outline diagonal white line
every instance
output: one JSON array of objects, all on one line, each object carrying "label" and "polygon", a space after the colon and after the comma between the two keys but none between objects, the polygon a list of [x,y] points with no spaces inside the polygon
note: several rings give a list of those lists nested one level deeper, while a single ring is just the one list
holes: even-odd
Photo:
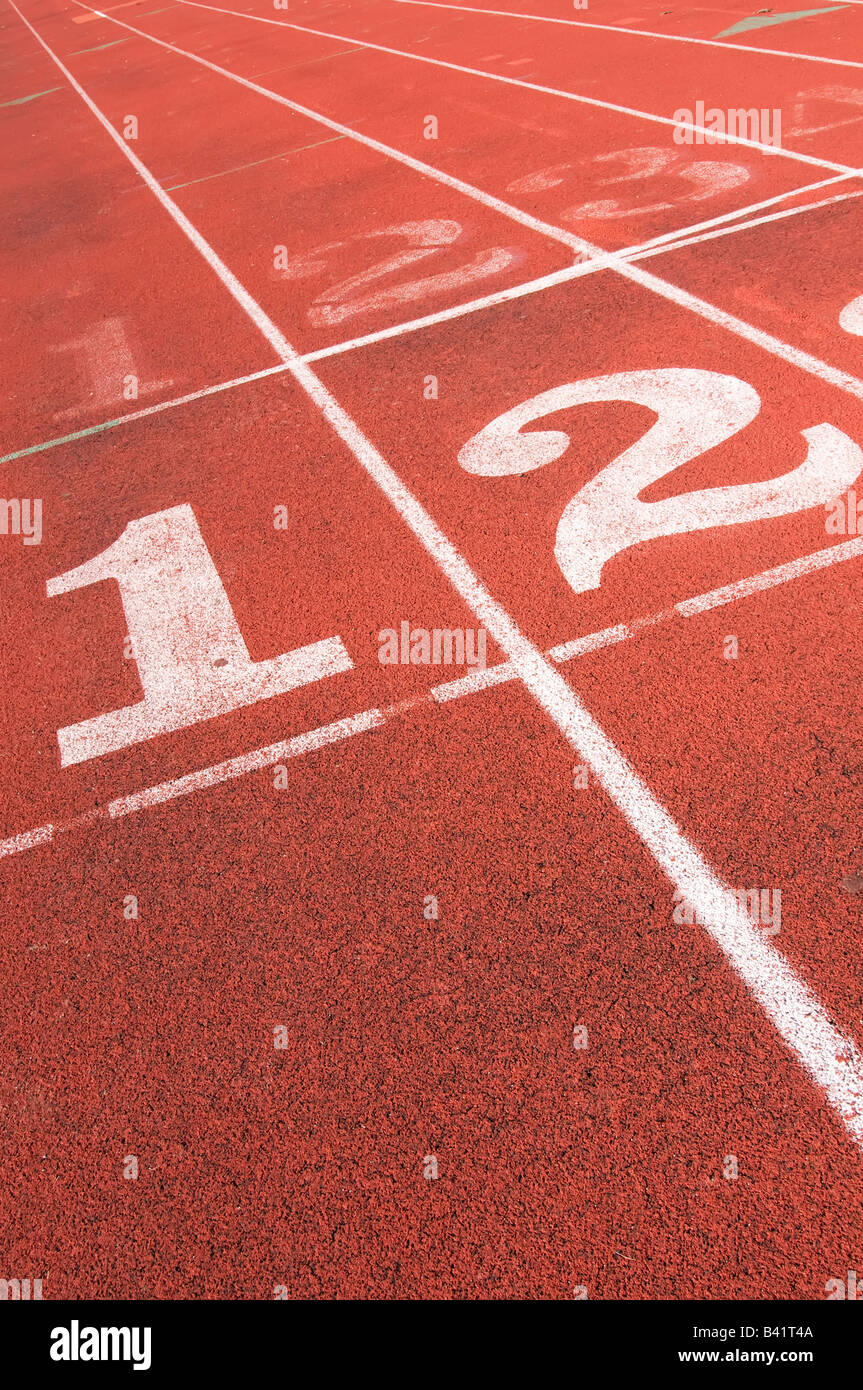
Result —
[{"label": "diagonal white line", "polygon": [[[378,330],[301,354],[303,362],[314,362],[418,331],[514,300],[599,271],[614,269],[604,263],[588,259],[577,264],[487,295]],[[743,219],[710,235],[730,235],[768,221],[804,212],[861,195],[855,193],[798,205],[767,218],[743,218],[752,209],[768,206],[800,193],[844,181],[852,176],[842,175],[777,196],[735,211],[620,250],[614,255],[632,261],[676,250],[709,238],[685,235],[738,217]],[[247,384],[283,373],[288,368],[283,363],[208,386],[57,437],[18,449],[0,457],[1,464],[82,439]]]},{"label": "diagonal white line", "polygon": [[[618,25],[572,20],[542,15],[496,10],[445,3],[438,3],[434,0],[395,0],[396,3],[475,14],[518,19],[607,32],[727,50],[747,52],[763,56],[777,57],[852,68],[863,68],[863,62],[781,50],[776,50],[732,42],[726,42],[673,34],[627,28]],[[842,7],[850,0],[842,0],[837,9]]]},{"label": "diagonal white line", "polygon": [[731,235],[762,225],[796,216],[800,213],[811,211],[838,203],[863,197],[863,191],[855,191],[777,211],[766,215],[730,225],[717,227],[697,235],[681,236],[673,241],[629,253],[627,258],[631,261],[639,261],[655,255],[678,250],[688,246]]},{"label": "diagonal white line", "polygon": [[[45,825],[0,841],[0,859],[55,841],[58,834],[107,818],[116,819],[226,782],[361,733],[379,729],[386,722],[424,703],[445,704],[518,679],[518,671],[510,660],[505,661],[439,685],[389,707],[369,709],[321,727],[127,795],[61,824]],[[560,643],[544,654],[557,665],[630,640],[648,628],[660,627],[679,618],[689,618],[779,586],[840,563],[863,557],[863,537],[833,545],[768,570],[674,604],[669,609]]]},{"label": "diagonal white line", "polygon": [[[641,244],[635,250],[674,241],[679,237],[692,234],[734,221],[786,201],[791,198],[838,184],[860,176],[858,175],[841,174],[811,184],[796,187],[738,209],[666,233],[660,234]],[[616,254],[626,255],[630,247]]]}]

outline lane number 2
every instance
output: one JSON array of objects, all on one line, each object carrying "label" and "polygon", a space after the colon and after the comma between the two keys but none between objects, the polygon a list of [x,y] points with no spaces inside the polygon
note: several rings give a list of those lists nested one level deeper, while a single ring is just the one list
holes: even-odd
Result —
[{"label": "lane number 2", "polygon": [[[557,461],[570,447],[570,436],[561,429],[522,432],[528,424],[571,407],[600,402],[629,402],[649,408],[657,417],[641,438],[586,483],[567,504],[557,527],[554,555],[563,574],[576,594],[598,588],[606,561],[630,547],[660,537],[784,516],[831,501],[854,483],[863,469],[863,453],[850,437],[826,422],[801,431],[809,449],[802,464],[777,478],[686,493],[648,504],[638,496],[652,483],[735,435],[758,415],[762,401],[753,387],[735,377],[706,370],[668,368],[615,374],[566,383],[538,394],[495,418],[467,442],[457,457],[465,471],[490,478],[526,473]],[[339,636],[332,636],[264,661],[253,662],[191,507],[185,503],[130,522],[117,540],[99,555],[46,583],[49,598],[109,579],[117,582],[144,695],[138,702],[59,729],[61,766],[73,765],[288,692],[296,688],[352,669],[352,662]]]},{"label": "lane number 2", "polygon": [[837,428],[823,422],[801,432],[809,447],[805,462],[779,477],[759,482],[690,492],[658,502],[642,503],[638,495],[650,484],[735,435],[756,417],[762,404],[754,387],[732,376],[704,370],[671,368],[620,373],[567,383],[533,397],[497,417],[471,439],[458,454],[460,465],[469,473],[496,477],[525,473],[556,461],[569,449],[570,437],[560,429],[522,433],[523,427],[550,414],[581,404],[615,401],[636,403],[655,411],[657,419],[644,435],[587,483],[568,503],[558,523],[554,552],[557,563],[575,593],[599,588],[603,566],[614,556],[632,546],[659,537],[783,516],[831,501],[855,481],[863,468],[863,454],[857,444]]},{"label": "lane number 2", "polygon": [[467,262],[453,269],[394,284],[379,284],[384,279],[430,258],[438,258],[451,247],[466,239],[461,223],[450,219],[427,219],[398,224],[319,247],[287,261],[281,273],[288,279],[308,279],[325,272],[336,251],[342,251],[354,243],[372,239],[398,240],[406,243],[404,249],[395,251],[364,270],[322,291],[307,311],[308,321],[317,328],[333,327],[355,316],[392,309],[402,305],[457,290],[501,273],[524,257],[524,252],[514,248],[496,247],[478,251]]}]

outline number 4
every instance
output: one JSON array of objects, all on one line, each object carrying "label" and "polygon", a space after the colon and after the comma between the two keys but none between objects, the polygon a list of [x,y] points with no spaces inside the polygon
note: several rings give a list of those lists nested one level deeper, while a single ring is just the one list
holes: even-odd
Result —
[{"label": "number 4", "polygon": [[143,700],[58,730],[61,766],[69,766],[290,691],[300,686],[352,669],[352,662],[339,636],[315,642],[268,660],[252,662],[225,590],[189,505],[179,505],[129,523],[118,539],[101,554],[46,583],[49,598],[111,578],[117,581],[144,695]]}]

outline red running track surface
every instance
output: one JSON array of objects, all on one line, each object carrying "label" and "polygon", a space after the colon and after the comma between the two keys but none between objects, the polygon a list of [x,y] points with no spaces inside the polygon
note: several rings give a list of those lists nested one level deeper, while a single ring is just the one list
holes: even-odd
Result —
[{"label": "red running track surface", "polygon": [[[385,0],[204,5],[137,0],[98,13],[72,0],[17,0],[3,13],[3,245],[2,824],[3,1277],[39,1277],[54,1298],[593,1299],[815,1299],[861,1260],[863,1111],[859,681],[863,507],[863,264],[860,249],[863,10],[860,5],[717,38],[753,12],[594,0],[582,11],[544,0],[466,7]],[[385,632],[485,632],[487,667],[380,658]],[[780,148],[761,126],[717,144],[674,122],[695,104],[781,113]],[[274,694],[263,663],[323,641],[344,655]],[[130,706],[129,733],[68,735],[69,728]],[[113,558],[75,587],[54,582],[112,548]],[[256,662],[244,701],[211,694]],[[731,890],[756,889],[773,913],[737,907]]]}]

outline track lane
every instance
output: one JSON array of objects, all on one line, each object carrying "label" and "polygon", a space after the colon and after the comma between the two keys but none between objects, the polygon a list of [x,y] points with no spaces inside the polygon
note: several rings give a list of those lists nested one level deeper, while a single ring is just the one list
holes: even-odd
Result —
[{"label": "track lane", "polygon": [[[683,18],[686,32],[675,32],[680,26],[680,16],[675,16],[662,26],[661,19],[673,11],[659,11],[659,28],[633,28],[617,23],[603,9],[602,16],[610,22],[604,24],[601,19],[583,19],[540,11],[528,12],[517,6],[511,9],[453,3],[441,3],[437,0],[393,0],[398,4],[506,19],[513,21],[526,21],[638,37],[645,43],[653,39],[773,57],[782,56],[802,62],[819,63],[851,69],[863,67],[863,63],[852,56],[854,40],[859,52],[861,16],[850,9],[839,19],[844,7],[824,7],[824,15],[831,14],[828,25],[812,30],[792,30],[788,37],[791,47],[772,47],[774,25],[744,30],[737,38],[714,38],[715,21],[704,16],[719,12],[704,10],[687,13]],[[815,47],[801,52],[799,45],[813,40]],[[821,45],[834,51],[825,54]]]},{"label": "track lane", "polygon": [[[242,316],[230,306],[191,250],[181,246],[173,263],[158,270],[163,231],[158,209],[142,201],[131,223],[127,199],[137,200],[125,162],[115,159],[103,141],[93,139],[92,120],[47,57],[37,49],[28,81],[38,90],[63,85],[38,100],[0,109],[0,125],[5,132],[4,178],[8,193],[0,210],[0,230],[7,255],[0,352],[9,403],[0,426],[0,449],[4,453],[49,433],[60,434],[202,386],[226,370],[237,372],[272,361]],[[188,304],[186,323],[171,335],[164,332],[164,303],[179,298]],[[63,168],[56,160],[61,146],[69,163]]]},{"label": "track lane", "polygon": [[[595,256],[600,253],[592,243],[521,211],[511,204],[391,146],[387,146],[329,118],[297,106],[291,100],[218,67],[222,75],[258,92],[262,96],[317,119],[323,125],[387,155],[398,162],[463,193],[486,207],[491,207],[520,224],[530,226],[551,238]],[[860,381],[760,331],[662,279],[625,264],[610,255],[609,264],[625,278],[649,288],[662,297],[690,309],[710,322],[720,323],[731,331],[810,373],[856,395],[863,393]],[[188,50],[182,50],[152,36],[155,43],[170,50],[184,53],[188,59],[206,67],[217,68],[214,64]]]},{"label": "track lane", "polygon": [[[691,252],[684,248],[662,261],[670,277],[694,292],[707,295],[770,331],[781,333],[852,371],[863,368],[863,344],[855,311],[851,308],[863,292],[863,256],[859,250],[863,217],[855,199],[805,214],[805,222],[790,218],[781,228],[769,225],[753,228],[734,238],[734,253],[722,242],[703,244]],[[832,254],[832,247],[841,247],[841,254]]]}]

